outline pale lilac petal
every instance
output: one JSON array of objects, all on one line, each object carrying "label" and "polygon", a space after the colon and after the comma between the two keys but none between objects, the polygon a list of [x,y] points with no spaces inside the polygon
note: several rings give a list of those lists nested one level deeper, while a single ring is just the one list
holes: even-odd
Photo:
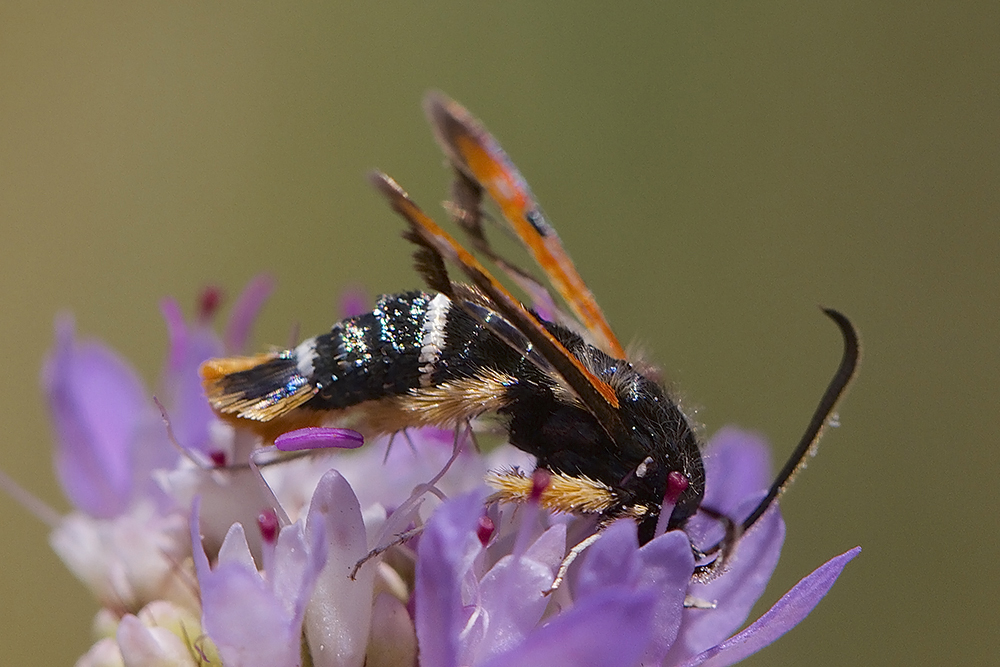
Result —
[{"label": "pale lilac petal", "polygon": [[566,524],[560,523],[554,525],[547,529],[528,548],[524,554],[525,558],[547,565],[553,569],[553,575],[561,564],[567,550],[566,537],[567,529]]},{"label": "pale lilac petal", "polygon": [[706,491],[703,504],[727,515],[733,515],[737,509],[747,498],[768,488],[771,476],[770,450],[765,440],[759,434],[730,427],[721,429],[710,439],[704,455],[706,474]]},{"label": "pale lilac petal", "polygon": [[[758,496],[770,485],[771,467],[770,450],[764,439],[757,434],[726,426],[712,436],[704,452],[704,462],[706,473],[706,489],[703,506],[719,512],[734,519],[739,518],[736,510],[752,496]],[[717,520],[702,513],[698,513],[688,521],[685,530],[696,544],[705,545],[714,543],[722,537],[723,532]]]},{"label": "pale lilac petal", "polygon": [[465,648],[463,664],[479,662],[512,649],[521,643],[538,623],[550,600],[542,594],[550,587],[565,552],[566,530],[564,525],[559,524],[550,528],[520,557],[509,555],[500,559],[480,581],[480,598],[486,623],[485,631],[479,640],[478,646]]},{"label": "pale lilac petal", "polygon": [[620,520],[615,522],[601,533],[601,537],[584,552],[582,564],[574,586],[574,595],[577,600],[582,600],[611,586],[619,586],[630,587],[634,586],[639,576],[638,546],[636,523],[631,520]]},{"label": "pale lilac petal", "polygon": [[740,661],[770,644],[804,619],[828,592],[848,562],[861,552],[860,546],[832,559],[803,579],[787,593],[767,612],[751,625],[733,637],[687,661],[683,667],[692,667],[703,664],[713,667],[724,667]]},{"label": "pale lilac petal", "polygon": [[651,541],[639,549],[638,556],[640,563],[637,589],[654,591],[655,596],[652,608],[653,630],[651,639],[642,656],[642,664],[659,664],[667,653],[677,636],[682,620],[683,604],[694,568],[694,559],[688,538],[682,531],[671,531]]},{"label": "pale lilac petal", "polygon": [[318,523],[305,532],[302,521],[281,529],[273,555],[273,563],[268,573],[268,579],[277,597],[282,600],[295,628],[301,628],[306,610],[321,573],[328,561],[328,543],[325,523]]},{"label": "pale lilac petal", "polygon": [[620,588],[609,588],[589,597],[533,633],[518,647],[487,662],[485,667],[628,667],[638,664],[641,653],[651,640],[652,628],[652,609],[656,596],[652,590],[631,591]]},{"label": "pale lilac petal", "polygon": [[71,319],[62,317],[57,323],[55,348],[44,365],[42,381],[52,414],[56,438],[55,468],[65,493],[74,505],[92,516],[108,519],[124,511],[132,499],[134,488],[134,452],[136,431],[143,416],[149,409],[148,394],[141,381],[131,368],[110,349],[96,342],[75,340]]},{"label": "pale lilac petal", "polygon": [[209,448],[209,425],[215,418],[204,395],[198,371],[199,366],[207,359],[220,356],[223,350],[218,337],[206,326],[197,325],[189,327],[184,320],[179,307],[173,299],[164,299],[161,303],[161,311],[167,324],[170,347],[168,362],[164,370],[162,382],[163,402],[167,407],[173,432],[179,443],[185,448],[206,453]]},{"label": "pale lilac petal", "polygon": [[257,666],[290,667],[299,665],[300,644],[297,633],[290,632],[287,614],[280,601],[257,574],[234,564],[219,565],[208,577],[199,572],[203,609],[203,628],[216,645],[224,663],[250,667]]},{"label": "pale lilac petal", "polygon": [[362,667],[369,635],[375,567],[362,567],[353,581],[350,576],[355,564],[368,553],[367,537],[359,502],[347,481],[334,469],[322,477],[313,495],[306,520],[306,539],[312,542],[316,530],[324,530],[328,552],[326,565],[321,572],[307,610],[305,626],[314,664],[318,667]]},{"label": "pale lilac petal", "polygon": [[239,523],[233,523],[227,533],[219,550],[217,558],[217,565],[233,563],[240,566],[249,571],[256,571],[257,567],[254,561],[246,536],[243,525]]},{"label": "pale lilac petal", "polygon": [[144,411],[138,424],[135,439],[136,443],[133,452],[133,476],[136,487],[134,492],[136,496],[146,498],[152,501],[165,513],[176,507],[176,499],[169,496],[155,479],[156,471],[170,470],[176,467],[180,454],[170,441],[162,416],[158,409],[153,407]]},{"label": "pale lilac petal", "polygon": [[192,551],[201,594],[204,631],[212,638],[225,664],[256,666],[292,667],[299,665],[302,620],[299,600],[281,596],[293,589],[291,597],[303,598],[309,595],[319,564],[297,563],[300,586],[276,589],[258,572],[249,558],[249,547],[232,543],[242,537],[242,530],[231,530],[227,535],[222,559],[213,570],[201,544],[198,516],[200,502],[196,499],[192,506],[191,527]]},{"label": "pale lilac petal", "polygon": [[683,603],[694,566],[693,555],[687,535],[680,531],[670,531],[639,548],[635,521],[623,520],[614,523],[603,532],[600,539],[585,552],[585,560],[574,586],[576,601],[583,601],[615,586],[635,591],[647,591],[654,594],[650,612],[654,624],[651,642],[642,650],[643,664],[657,664],[666,655],[678,632],[681,622]]},{"label": "pale lilac petal", "polygon": [[[692,596],[718,604],[715,609],[684,609],[681,630],[669,654],[672,662],[678,663],[717,644],[741,626],[764,591],[777,564],[785,534],[785,525],[776,504],[738,543],[734,559],[725,573],[707,584],[691,583],[688,593]],[[741,509],[743,514],[756,504],[759,498],[751,498]]]},{"label": "pale lilac petal", "polygon": [[274,288],[274,279],[265,273],[252,278],[234,304],[224,336],[226,350],[231,354],[245,353],[250,332],[264,304],[269,297]]},{"label": "pale lilac petal", "polygon": [[285,433],[277,437],[274,442],[275,446],[282,451],[294,451],[329,448],[353,449],[364,445],[364,439],[360,433],[351,429],[323,427],[307,427]]},{"label": "pale lilac petal", "polygon": [[458,665],[459,637],[469,616],[463,606],[462,593],[463,583],[482,547],[476,532],[477,523],[483,512],[483,493],[479,491],[460,496],[443,503],[431,517],[420,541],[416,568],[415,599],[415,622],[422,663],[436,667],[451,667]]}]

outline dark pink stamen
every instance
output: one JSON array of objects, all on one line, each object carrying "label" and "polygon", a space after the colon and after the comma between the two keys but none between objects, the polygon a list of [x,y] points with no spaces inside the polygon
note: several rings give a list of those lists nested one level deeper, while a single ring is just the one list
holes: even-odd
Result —
[{"label": "dark pink stamen", "polygon": [[664,498],[664,504],[672,506],[676,504],[682,493],[689,487],[690,483],[689,479],[681,473],[676,471],[673,471],[668,474],[667,481],[667,488]]},{"label": "dark pink stamen", "polygon": [[491,538],[495,530],[495,524],[489,517],[484,515],[479,518],[477,526],[477,536],[481,544],[485,547]]},{"label": "dark pink stamen", "polygon": [[257,519],[258,525],[264,542],[272,544],[276,542],[279,529],[279,525],[277,516],[275,510],[270,507],[260,512]]},{"label": "dark pink stamen", "polygon": [[536,468],[532,475],[532,486],[528,501],[537,503],[540,502],[541,496],[551,483],[552,475],[549,471],[541,468]]},{"label": "dark pink stamen", "polygon": [[221,468],[227,466],[227,457],[224,451],[220,450],[214,450],[209,453],[209,458],[214,467]]},{"label": "dark pink stamen", "polygon": [[222,302],[222,293],[221,289],[215,286],[206,286],[203,290],[200,296],[198,306],[198,321],[204,324],[211,321]]}]

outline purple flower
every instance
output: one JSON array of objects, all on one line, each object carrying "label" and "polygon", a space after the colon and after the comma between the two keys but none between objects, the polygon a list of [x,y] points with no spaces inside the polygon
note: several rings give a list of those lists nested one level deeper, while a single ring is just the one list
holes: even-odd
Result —
[{"label": "purple flower", "polygon": [[[502,467],[532,468],[532,458],[507,444],[481,455],[462,430],[419,429],[364,443],[354,430],[328,428],[305,429],[284,435],[270,448],[251,432],[216,419],[203,397],[196,370],[205,357],[244,348],[252,322],[272,285],[259,278],[239,298],[222,343],[210,326],[220,295],[207,290],[195,322],[185,323],[176,302],[163,301],[170,343],[159,391],[171,428],[169,435],[153,399],[128,364],[100,343],[77,340],[68,319],[58,322],[56,346],[42,373],[56,435],[56,470],[76,511],[56,522],[51,543],[73,572],[92,588],[103,609],[97,614],[101,637],[80,665],[181,664],[363,666],[420,664],[426,667],[606,665],[727,665],[753,654],[795,626],[821,600],[858,548],[836,557],[805,578],[760,618],[743,627],[777,564],[786,528],[775,506],[740,541],[726,572],[706,584],[692,583],[695,564],[691,545],[713,545],[723,535],[718,521],[697,513],[683,531],[670,531],[639,547],[633,521],[612,523],[572,567],[561,587],[546,595],[569,548],[595,529],[591,519],[546,513],[537,504],[485,506],[484,473]],[[706,505],[737,521],[747,516],[767,489],[770,466],[766,444],[752,434],[725,428],[705,448]],[[319,453],[264,466],[269,461],[307,448]]]},{"label": "purple flower", "polygon": [[[63,317],[56,322],[56,346],[43,365],[42,384],[50,406],[56,438],[55,468],[66,495],[77,509],[96,518],[111,518],[124,512],[137,500],[155,498],[158,493],[151,476],[153,470],[174,466],[178,453],[170,445],[151,395],[132,368],[112,350],[97,341],[77,340],[71,319]],[[209,428],[216,421],[203,395],[197,373],[198,366],[207,359],[223,352],[222,344],[209,325],[214,307],[206,296],[200,318],[192,325],[186,324],[175,301],[168,299],[161,304],[171,345],[163,373],[161,395],[170,415],[172,427],[179,443],[190,450],[207,452],[210,447]],[[270,280],[260,278],[253,280],[234,310],[228,339],[242,346],[250,323],[270,289]]]},{"label": "purple flower", "polygon": [[56,473],[66,493],[75,506],[92,516],[106,518],[122,513],[132,501],[136,478],[144,472],[137,469],[137,440],[142,422],[151,417],[147,391],[134,371],[112,351],[98,342],[76,340],[71,318],[57,320],[55,349],[43,366],[42,384],[49,401],[57,443],[55,458]]},{"label": "purple flower", "polygon": [[[169,442],[159,411],[141,380],[124,360],[100,342],[76,339],[71,319],[64,317],[57,320],[56,345],[43,366],[42,383],[51,409],[56,440],[56,469],[65,492],[77,511],[53,522],[51,545],[78,577],[89,586],[104,608],[119,614],[138,611],[153,600],[167,600],[186,606],[197,605],[196,591],[191,588],[192,574],[179,566],[190,553],[186,518],[189,505],[162,488],[160,481],[166,470],[190,465]],[[169,332],[170,349],[161,384],[173,429],[182,445],[196,452],[210,449],[209,433],[217,422],[205,402],[196,372],[199,363],[224,349],[209,326],[216,299],[205,297],[199,318],[191,326],[185,323],[176,304],[165,300],[163,309]],[[233,321],[251,321],[266,293],[266,281],[256,280],[233,312]]]},{"label": "purple flower", "polygon": [[[310,531],[301,521],[280,530],[271,529],[264,540],[266,546],[263,567],[267,576],[259,572],[248,545],[243,524],[234,523],[222,543],[215,566],[211,567],[201,542],[199,514],[200,504],[196,498],[191,511],[191,538],[196,572],[201,593],[202,625],[214,643],[226,664],[289,667],[300,665],[300,640],[306,608],[327,558],[326,525],[317,512],[310,515]],[[321,483],[316,494],[330,495],[331,482]]]}]

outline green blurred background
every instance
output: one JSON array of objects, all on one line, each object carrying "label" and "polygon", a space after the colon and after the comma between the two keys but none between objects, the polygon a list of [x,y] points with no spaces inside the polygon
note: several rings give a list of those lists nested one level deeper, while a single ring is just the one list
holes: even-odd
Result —
[{"label": "green blurred background", "polygon": [[[571,3],[100,3],[8,2],[0,3],[0,336],[6,352],[0,395],[0,467],[62,510],[67,508],[50,470],[50,435],[36,380],[58,311],[73,311],[81,333],[103,339],[129,357],[152,386],[167,343],[157,301],[173,294],[189,312],[202,285],[219,284],[233,296],[251,275],[269,270],[280,282],[257,330],[257,344],[284,343],[294,322],[310,335],[330,326],[341,288],[361,283],[375,292],[417,287],[398,221],[365,183],[365,172],[376,165],[394,175],[426,209],[439,212],[448,177],[419,108],[424,90],[440,87],[472,109],[502,141],[531,184],[623,340],[639,342],[678,384],[711,432],[728,422],[763,431],[781,459],[791,450],[840,355],[838,335],[815,305],[834,305],[852,316],[864,334],[866,356],[859,382],[841,408],[842,423],[782,502],[789,529],[784,555],[761,610],[824,560],[860,543],[865,550],[808,620],[749,664],[993,664],[997,650],[997,600],[998,344],[1000,120],[1000,6],[995,2],[741,2]],[[93,601],[48,549],[46,528],[9,500],[1,499],[0,643],[5,664],[69,664],[88,647]]]}]

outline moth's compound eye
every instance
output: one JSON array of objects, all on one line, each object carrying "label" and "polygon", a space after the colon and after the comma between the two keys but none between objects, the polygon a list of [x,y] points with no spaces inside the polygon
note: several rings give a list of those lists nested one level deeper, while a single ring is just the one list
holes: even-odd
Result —
[{"label": "moth's compound eye", "polygon": [[649,472],[654,463],[653,457],[647,456],[637,467],[635,471],[636,478],[644,478]]}]

